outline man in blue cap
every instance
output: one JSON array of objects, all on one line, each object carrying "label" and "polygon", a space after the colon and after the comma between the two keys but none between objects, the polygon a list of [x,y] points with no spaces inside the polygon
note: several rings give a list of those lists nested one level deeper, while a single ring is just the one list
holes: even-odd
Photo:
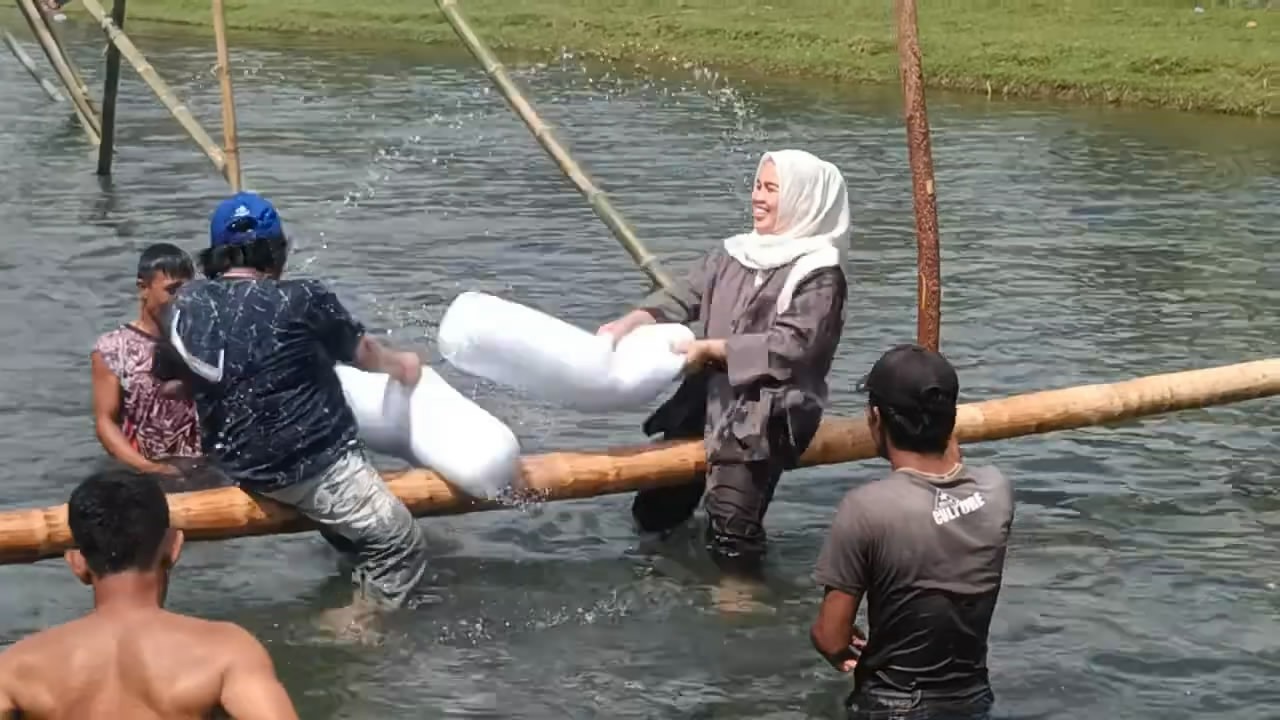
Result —
[{"label": "man in blue cap", "polygon": [[313,279],[281,279],[289,247],[281,220],[271,203],[254,193],[240,192],[221,203],[212,214],[209,247],[198,256],[205,278],[185,284],[162,314],[165,340],[154,367],[162,379],[182,379],[191,386],[200,420],[203,447],[243,489],[292,507],[321,526],[321,534],[340,551],[354,556],[357,599],[394,607],[403,605],[426,571],[426,539],[405,505],[388,490],[357,440],[357,425],[334,369],[334,363],[350,364],[370,372],[381,372],[410,387],[420,379],[421,362],[415,353],[391,351],[369,335],[325,285]]}]

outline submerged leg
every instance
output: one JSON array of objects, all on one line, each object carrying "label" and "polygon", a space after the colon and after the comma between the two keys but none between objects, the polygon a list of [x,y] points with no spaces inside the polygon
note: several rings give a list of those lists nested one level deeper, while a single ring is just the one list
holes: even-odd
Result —
[{"label": "submerged leg", "polygon": [[402,502],[391,493],[377,472],[361,453],[351,453],[336,463],[317,479],[266,494],[270,497],[290,505],[322,526],[325,539],[338,549],[352,554],[354,562],[353,583],[361,603],[394,608],[405,604],[424,576],[427,568],[427,546],[425,533]]},{"label": "submerged leg", "polygon": [[714,603],[723,612],[773,612],[771,608],[755,599],[763,578],[763,561],[766,550],[766,537],[763,520],[782,470],[766,461],[746,464],[712,465],[706,503],[708,518],[706,528],[706,546],[714,562],[723,574],[713,591]]},{"label": "submerged leg", "polygon": [[754,462],[742,464],[714,464],[709,469],[706,499],[707,523],[707,546],[715,562],[727,573],[752,577],[759,576],[766,547],[766,536],[763,521],[781,474],[781,468],[769,462]]}]

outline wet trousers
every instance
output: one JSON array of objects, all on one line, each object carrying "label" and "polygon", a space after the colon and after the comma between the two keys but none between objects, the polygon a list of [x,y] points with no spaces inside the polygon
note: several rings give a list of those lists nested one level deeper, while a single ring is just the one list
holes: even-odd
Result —
[{"label": "wet trousers", "polygon": [[702,500],[707,514],[706,545],[714,560],[726,570],[756,573],[766,551],[766,536],[763,521],[782,472],[781,465],[768,461],[738,464],[711,464],[706,474],[689,484],[639,491],[633,501],[632,513],[640,529],[647,532],[666,532],[687,521]]},{"label": "wet trousers", "polygon": [[386,607],[398,607],[405,604],[425,575],[427,568],[427,537],[405,505],[389,490],[379,474],[362,453],[351,452],[318,476],[294,485],[261,494],[294,508],[320,526],[322,536],[336,549],[351,557],[355,565],[352,580],[357,591],[367,599]]},{"label": "wet trousers", "polygon": [[917,691],[909,692],[880,688],[864,692],[854,692],[847,700],[847,720],[990,720],[994,699],[990,686],[983,682],[961,690],[938,693]]}]

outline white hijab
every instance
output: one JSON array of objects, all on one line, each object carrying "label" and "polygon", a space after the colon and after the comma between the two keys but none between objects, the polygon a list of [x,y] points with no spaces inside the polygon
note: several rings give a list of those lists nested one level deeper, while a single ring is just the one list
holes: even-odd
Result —
[{"label": "white hijab", "polygon": [[729,237],[723,242],[726,252],[745,267],[755,270],[770,270],[793,263],[778,297],[777,312],[782,314],[790,305],[795,288],[806,276],[823,267],[840,267],[850,236],[850,214],[845,181],[837,167],[805,151],[789,149],[765,153],[761,158],[756,178],[765,162],[772,160],[776,168],[780,184],[776,227],[783,230],[775,234],[760,234],[754,231]]}]

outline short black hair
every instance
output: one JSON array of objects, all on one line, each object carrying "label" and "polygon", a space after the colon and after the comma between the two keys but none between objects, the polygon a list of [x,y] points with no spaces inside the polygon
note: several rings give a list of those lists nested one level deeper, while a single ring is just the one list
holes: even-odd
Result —
[{"label": "short black hair", "polygon": [[247,268],[270,274],[279,274],[285,266],[288,250],[288,240],[278,235],[277,237],[257,238],[244,243],[206,248],[200,252],[199,259],[203,273],[208,279],[213,279],[234,268]]},{"label": "short black hair", "polygon": [[94,575],[101,577],[131,570],[148,570],[153,568],[170,525],[167,498],[157,478],[128,469],[111,468],[94,472],[72,492],[68,505],[68,520],[74,541]]},{"label": "short black hair", "polygon": [[915,412],[907,413],[881,402],[872,394],[869,401],[879,412],[882,423],[893,447],[901,450],[929,455],[942,455],[946,450],[955,427],[956,415],[956,405],[954,401],[948,403],[940,397],[931,405]]},{"label": "short black hair", "polygon": [[137,269],[137,278],[145,282],[150,282],[157,274],[163,274],[176,279],[187,280],[194,276],[194,266],[190,255],[177,246],[170,243],[157,243],[145,248],[139,259]]},{"label": "short black hair", "polygon": [[938,352],[913,344],[902,344],[894,347],[882,355],[862,383],[870,404],[877,409],[891,445],[900,450],[938,456],[945,452],[955,427],[959,386],[957,375],[948,360]]}]

